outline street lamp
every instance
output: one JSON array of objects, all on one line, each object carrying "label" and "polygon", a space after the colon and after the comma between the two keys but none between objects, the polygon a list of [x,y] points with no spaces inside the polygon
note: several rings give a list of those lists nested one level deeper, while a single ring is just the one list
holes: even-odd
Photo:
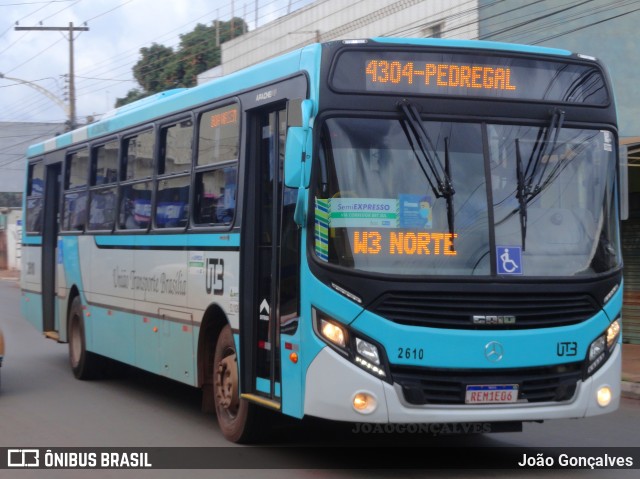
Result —
[{"label": "street lamp", "polygon": [[71,116],[70,114],[71,110],[69,105],[65,103],[58,97],[54,94],[48,90],[34,83],[29,81],[7,76],[1,73],[0,74],[0,79],[4,79],[28,86],[36,90],[44,95],[55,103],[62,109],[69,120],[71,120]]}]

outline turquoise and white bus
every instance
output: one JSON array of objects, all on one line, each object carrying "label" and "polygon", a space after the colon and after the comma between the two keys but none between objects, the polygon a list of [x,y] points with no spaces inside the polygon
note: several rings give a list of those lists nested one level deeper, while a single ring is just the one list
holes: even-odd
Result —
[{"label": "turquoise and white bus", "polygon": [[231,441],[250,441],[266,408],[297,419],[306,416],[362,423],[473,423],[522,427],[522,422],[591,416],[615,411],[620,399],[622,272],[619,224],[623,199],[614,96],[606,71],[595,58],[558,49],[476,41],[378,38],[314,44],[194,88],[168,91],[121,108],[97,122],[28,148],[23,246],[22,309],[27,319],[48,337],[68,343],[71,368],[79,380],[95,376],[106,357],[201,388],[204,408],[216,412],[222,433]]}]

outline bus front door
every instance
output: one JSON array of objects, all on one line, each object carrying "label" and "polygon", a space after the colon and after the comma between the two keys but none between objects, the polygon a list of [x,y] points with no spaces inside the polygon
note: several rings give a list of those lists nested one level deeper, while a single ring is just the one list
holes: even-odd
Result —
[{"label": "bus front door", "polygon": [[287,332],[298,319],[299,253],[299,231],[293,219],[296,192],[284,187],[283,180],[284,147],[287,124],[286,108],[282,107],[278,109],[262,110],[250,117],[251,145],[250,162],[255,162],[248,170],[248,192],[243,217],[243,232],[241,242],[243,299],[241,303],[241,386],[243,397],[280,410],[282,394],[281,388],[280,335]]}]

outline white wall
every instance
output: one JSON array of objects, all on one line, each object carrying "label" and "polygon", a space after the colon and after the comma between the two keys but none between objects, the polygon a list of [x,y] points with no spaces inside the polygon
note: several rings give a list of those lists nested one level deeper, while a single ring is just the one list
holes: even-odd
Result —
[{"label": "white wall", "polygon": [[[478,0],[353,0],[349,1],[327,0],[318,0],[312,4],[239,37],[222,44],[222,73],[226,75],[259,62],[318,41],[323,42],[341,39],[366,38],[381,36],[392,37],[433,37],[434,27],[442,32],[443,38],[477,38]],[[201,76],[202,83],[212,77],[205,72]]]},{"label": "white wall", "polygon": [[21,270],[21,248],[22,226],[21,224],[22,212],[19,208],[10,212],[7,218],[7,228],[6,232],[7,236],[7,265],[9,270]]}]

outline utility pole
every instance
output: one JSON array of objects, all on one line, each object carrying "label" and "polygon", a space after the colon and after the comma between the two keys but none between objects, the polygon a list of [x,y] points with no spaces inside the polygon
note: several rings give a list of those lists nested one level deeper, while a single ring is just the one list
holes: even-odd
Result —
[{"label": "utility pole", "polygon": [[234,0],[231,0],[231,21],[230,26],[231,32],[230,39],[233,39],[235,35],[234,34],[235,25],[234,24],[234,17],[235,13],[234,8]]},{"label": "utility pole", "polygon": [[219,15],[219,9],[217,9],[216,14],[215,26],[216,32],[216,47],[219,47],[220,45],[220,34]]},{"label": "utility pole", "polygon": [[42,26],[36,27],[24,27],[16,26],[14,30],[21,31],[59,31],[63,32],[67,31],[69,34],[69,60],[70,58],[69,72],[69,129],[72,130],[76,128],[76,101],[75,88],[74,65],[74,51],[73,44],[74,40],[73,33],[77,31],[87,31],[90,29],[85,26],[79,27],[75,27],[71,21],[68,27],[46,27]]}]

